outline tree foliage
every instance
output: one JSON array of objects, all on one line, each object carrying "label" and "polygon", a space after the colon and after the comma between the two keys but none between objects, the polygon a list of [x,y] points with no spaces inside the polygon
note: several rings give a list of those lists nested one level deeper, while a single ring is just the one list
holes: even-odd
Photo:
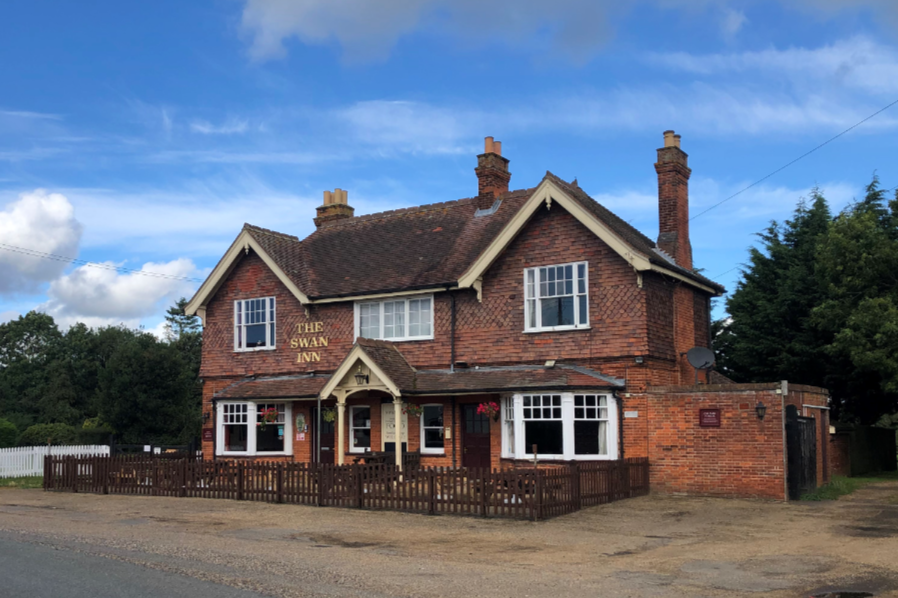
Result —
[{"label": "tree foliage", "polygon": [[[113,431],[121,442],[152,443],[185,443],[198,434],[200,425],[201,385],[198,377],[202,339],[198,319],[183,314],[184,298],[166,316],[172,332],[161,340],[143,331],[117,327],[91,329],[79,323],[62,333],[49,315],[33,312],[0,326],[0,416],[9,420],[21,431],[38,424],[65,424],[84,437],[107,437]],[[85,428],[98,429],[94,432],[79,432]]]},{"label": "tree foliage", "polygon": [[759,235],[760,247],[750,249],[749,262],[727,304],[728,318],[716,323],[717,331],[715,343],[720,370],[737,381],[756,382],[788,379],[794,382],[828,387],[832,393],[834,414],[842,419],[871,423],[898,410],[898,209],[898,195],[890,202],[875,175],[862,199],[832,218],[824,195],[815,188],[809,202],[800,202],[792,218],[781,225],[775,222]]},{"label": "tree foliage", "polygon": [[53,423],[51,424],[37,424],[29,427],[19,436],[18,441],[19,446],[62,445],[71,445],[76,443],[77,439],[77,434],[74,427],[63,423]]},{"label": "tree foliage", "polygon": [[15,425],[7,419],[0,419],[0,449],[7,448],[15,446],[19,433]]}]

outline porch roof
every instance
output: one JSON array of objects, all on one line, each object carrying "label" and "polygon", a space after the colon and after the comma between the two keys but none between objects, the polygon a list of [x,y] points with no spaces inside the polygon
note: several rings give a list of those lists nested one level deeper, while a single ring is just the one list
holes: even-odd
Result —
[{"label": "porch roof", "polygon": [[454,394],[460,392],[494,392],[587,389],[612,389],[624,387],[624,380],[611,377],[580,366],[560,364],[550,367],[535,365],[495,366],[449,370],[418,370],[415,377],[416,387],[404,390],[405,394],[416,395]]}]

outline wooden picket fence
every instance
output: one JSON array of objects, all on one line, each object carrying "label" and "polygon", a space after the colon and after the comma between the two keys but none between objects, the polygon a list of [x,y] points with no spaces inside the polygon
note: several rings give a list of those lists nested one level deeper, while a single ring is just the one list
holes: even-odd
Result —
[{"label": "wooden picket fence", "polygon": [[538,520],[570,513],[585,507],[645,494],[649,492],[648,459],[632,459],[497,470],[461,468],[421,467],[402,471],[392,464],[360,464],[342,465],[240,461],[207,461],[200,459],[160,459],[145,455],[121,455],[108,457],[46,457],[44,469],[44,490],[158,496],[214,498],[365,509],[379,509],[434,514],[460,514]]},{"label": "wooden picket fence", "polygon": [[60,456],[83,456],[110,455],[110,447],[105,445],[50,446],[39,446],[20,447],[0,449],[0,478],[35,476],[43,476],[44,459],[47,455]]}]

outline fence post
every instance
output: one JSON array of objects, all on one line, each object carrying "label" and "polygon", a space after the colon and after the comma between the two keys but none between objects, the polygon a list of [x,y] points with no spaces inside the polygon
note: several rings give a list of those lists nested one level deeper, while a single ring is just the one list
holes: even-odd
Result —
[{"label": "fence post", "polygon": [[428,470],[429,503],[429,514],[434,515],[436,511],[436,494],[435,485],[436,471],[432,468]]},{"label": "fence post", "polygon": [[244,461],[237,461],[237,500],[243,500],[244,494]]},{"label": "fence post", "polygon": [[362,465],[358,464],[353,464],[352,467],[355,474],[354,477],[356,483],[357,493],[357,508],[362,509],[364,508],[364,490],[363,486],[364,480]]},{"label": "fence post", "polygon": [[324,493],[325,495],[324,487],[325,483],[324,479],[326,466],[319,462],[316,463],[317,473],[316,477],[317,483],[317,493],[318,497],[317,506],[324,506]]},{"label": "fence post", "polygon": [[481,508],[483,517],[488,517],[488,511],[487,488],[489,481],[490,475],[489,470],[485,470],[481,469]]},{"label": "fence post", "polygon": [[96,459],[101,462],[100,472],[102,476],[102,492],[104,495],[108,495],[109,491],[110,463],[111,457],[104,457]]},{"label": "fence post", "polygon": [[532,473],[535,477],[534,484],[534,497],[533,501],[534,505],[534,513],[533,520],[536,521],[540,519],[542,515],[542,473],[538,468]]},{"label": "fence post", "polygon": [[276,500],[278,504],[284,503],[284,463],[277,463],[277,476],[276,481],[277,495]]},{"label": "fence post", "polygon": [[187,497],[187,477],[188,463],[186,457],[182,462],[182,466],[180,474],[180,478],[181,484],[179,495],[181,497]]},{"label": "fence post", "polygon": [[72,489],[70,490],[74,493],[78,493],[77,484],[77,471],[78,473],[77,465],[75,461],[75,457],[69,457],[69,477],[70,475]]},{"label": "fence post", "polygon": [[582,509],[580,469],[579,463],[575,462],[571,465],[572,481],[572,501],[576,511]]}]

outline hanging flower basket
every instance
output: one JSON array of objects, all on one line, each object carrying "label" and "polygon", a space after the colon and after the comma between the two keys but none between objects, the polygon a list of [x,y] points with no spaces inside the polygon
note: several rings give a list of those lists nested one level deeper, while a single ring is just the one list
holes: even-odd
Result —
[{"label": "hanging flower basket", "polygon": [[495,402],[485,402],[478,405],[477,409],[477,413],[481,415],[485,415],[490,418],[494,421],[498,421],[500,410],[499,405]]},{"label": "hanging flower basket", "polygon": [[261,416],[260,429],[263,430],[265,429],[267,424],[277,423],[278,417],[279,414],[277,408],[271,407],[262,411]]},{"label": "hanging flower basket", "polygon": [[325,422],[332,423],[336,420],[337,416],[337,412],[336,408],[330,407],[326,407],[321,409],[321,419]]},{"label": "hanging flower basket", "polygon": [[422,406],[413,404],[406,404],[403,410],[404,414],[416,417],[421,417],[424,410]]}]

